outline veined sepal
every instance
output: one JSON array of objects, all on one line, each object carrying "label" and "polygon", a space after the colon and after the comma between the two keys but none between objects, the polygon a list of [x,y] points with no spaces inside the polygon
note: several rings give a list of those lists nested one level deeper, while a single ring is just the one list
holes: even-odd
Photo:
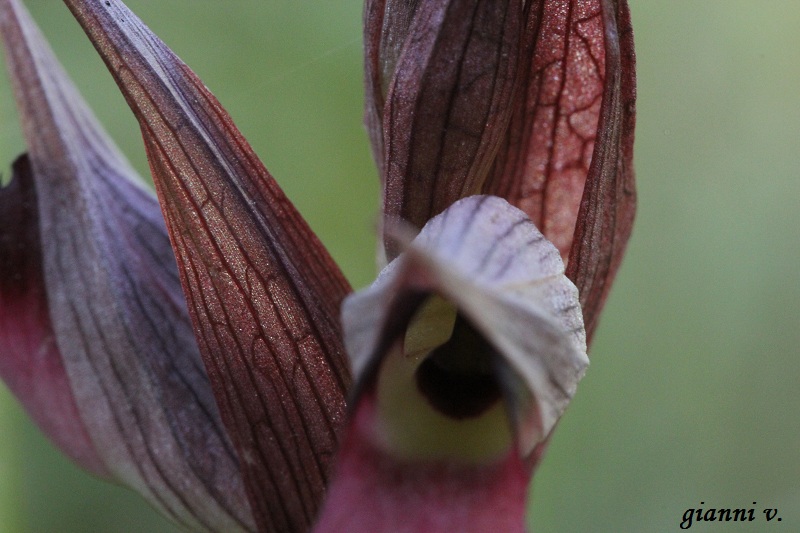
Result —
[{"label": "veined sepal", "polygon": [[239,459],[247,495],[258,531],[308,531],[325,492],[330,463],[338,444],[338,430],[346,419],[345,397],[351,381],[338,322],[340,303],[351,288],[328,252],[264,166],[222,106],[196,75],[121,1],[64,0],[103,59],[140,124],[151,171],[174,252],[195,338],[224,424]]},{"label": "veined sepal", "polygon": [[97,122],[22,5],[18,0],[0,0],[0,31],[29,152],[15,162],[13,181],[0,192],[0,374],[40,426],[62,450],[88,470],[134,489],[168,517],[191,531],[251,531],[256,528],[235,451],[225,430],[192,330],[163,220],[157,202]]}]

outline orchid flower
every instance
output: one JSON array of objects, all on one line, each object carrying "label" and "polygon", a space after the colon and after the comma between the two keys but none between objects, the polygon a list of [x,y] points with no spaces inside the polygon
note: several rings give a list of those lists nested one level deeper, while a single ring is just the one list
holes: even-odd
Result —
[{"label": "orchid flower", "polygon": [[0,0],[0,27],[28,149],[14,164],[11,183],[0,190],[0,374],[41,428],[68,456],[96,475],[130,486],[171,519],[192,531],[438,532],[523,531],[527,489],[554,427],[568,405],[588,364],[587,349],[631,231],[635,201],[632,163],[635,86],[633,46],[625,0],[499,1],[483,0],[365,1],[366,124],[381,177],[383,197],[379,252],[380,273],[372,286],[354,293],[333,260],[244,139],[224,109],[197,77],[119,0],[64,0],[105,62],[140,124],[158,199],[145,188],[82,101],[19,0]]}]

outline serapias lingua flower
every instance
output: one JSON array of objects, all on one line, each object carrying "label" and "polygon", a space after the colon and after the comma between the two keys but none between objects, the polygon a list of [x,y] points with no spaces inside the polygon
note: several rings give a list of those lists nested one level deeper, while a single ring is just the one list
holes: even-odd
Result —
[{"label": "serapias lingua flower", "polygon": [[383,184],[382,256],[389,262],[373,286],[352,296],[343,275],[204,84],[120,2],[65,0],[106,63],[140,123],[166,228],[148,191],[142,188],[82,103],[17,0],[0,0],[0,21],[29,151],[17,162],[11,185],[0,192],[0,372],[40,425],[63,450],[93,472],[133,486],[161,511],[191,530],[308,531],[316,521],[316,531],[523,531],[526,489],[553,427],[566,407],[587,364],[586,348],[630,233],[634,207],[632,167],[634,64],[628,11],[624,1],[502,2],[474,0],[415,2],[367,0],[365,10],[367,124]]}]

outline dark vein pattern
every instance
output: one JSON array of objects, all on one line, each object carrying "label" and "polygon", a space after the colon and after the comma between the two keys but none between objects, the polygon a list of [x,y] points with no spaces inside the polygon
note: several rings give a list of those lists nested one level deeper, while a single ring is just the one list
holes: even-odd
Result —
[{"label": "dark vein pattern", "polygon": [[532,48],[529,63],[521,75],[525,78],[524,89],[519,94],[504,147],[499,150],[492,177],[483,190],[504,197],[527,213],[549,240],[555,244],[566,259],[572,240],[577,212],[591,161],[604,86],[605,65],[603,30],[600,1],[580,2],[573,0],[547,0],[534,3],[530,15],[527,39]]},{"label": "dark vein pattern", "polygon": [[607,89],[604,93],[598,128],[598,147],[595,151],[580,209],[570,256],[566,274],[579,288],[588,338],[592,338],[600,314],[625,251],[632,229],[636,203],[635,181],[632,161],[634,136],[636,87],[635,78],[635,59],[629,9],[625,0],[603,0],[603,17],[605,37],[609,44],[606,48]]},{"label": "dark vein pattern", "polygon": [[623,0],[541,0],[532,6],[525,40],[531,48],[529,65],[520,73],[525,89],[518,94],[508,133],[483,192],[502,196],[526,212],[549,240],[555,244],[568,265],[567,273],[580,289],[587,331],[590,338],[630,233],[635,207],[635,195],[632,165],[635,87],[633,46],[627,3]]},{"label": "dark vein pattern", "polygon": [[214,97],[181,61],[119,2],[93,3],[68,0],[68,4],[101,53],[140,122],[155,181],[179,265],[194,329],[223,417],[242,462],[248,493],[260,531],[304,531],[310,526],[322,497],[332,456],[337,446],[336,431],[344,419],[344,399],[350,379],[340,338],[338,316],[340,302],[350,289],[335,264],[244,140]]},{"label": "dark vein pattern", "polygon": [[80,416],[105,467],[114,478],[136,489],[172,519],[195,531],[252,530],[254,525],[239,472],[238,459],[226,433],[194,339],[165,228],[155,198],[138,184],[138,180],[99,127],[20,5],[13,0],[4,0],[0,5],[18,103],[21,109],[37,192],[44,278],[54,335]]},{"label": "dark vein pattern", "polygon": [[[383,7],[390,13],[378,14],[376,2],[367,6],[367,120],[375,152],[380,151],[379,161],[384,182],[384,215],[389,218],[399,218],[419,227],[459,198],[479,191],[508,123],[515,84],[523,19],[521,3],[474,0],[421,2],[406,14],[411,22],[400,26],[407,29],[375,42],[376,27],[396,23],[395,2],[389,2]],[[395,257],[397,251],[390,242],[387,248],[389,258]],[[379,79],[369,73],[377,68],[382,73]],[[384,97],[384,87],[388,87],[383,108],[377,110]],[[383,125],[380,134],[374,124],[377,120]]]}]

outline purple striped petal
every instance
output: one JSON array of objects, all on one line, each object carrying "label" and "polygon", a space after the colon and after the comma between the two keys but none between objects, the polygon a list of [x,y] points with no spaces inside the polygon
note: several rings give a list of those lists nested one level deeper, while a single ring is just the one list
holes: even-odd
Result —
[{"label": "purple striped petal", "polygon": [[43,275],[35,183],[27,156],[22,156],[15,162],[10,183],[0,189],[0,375],[44,433],[67,455],[85,469],[101,477],[110,476],[102,459],[95,449],[76,404],[56,340],[49,314],[47,295]]},{"label": "purple striped petal", "polygon": [[174,247],[194,329],[225,423],[241,459],[248,494],[258,526],[262,531],[303,531],[312,525],[325,490],[330,464],[338,444],[337,432],[345,420],[345,395],[351,383],[338,320],[340,303],[351,288],[333,260],[251,149],[219,102],[185,64],[119,1],[95,2],[67,0],[67,3],[102,56],[139,121],[156,186]]},{"label": "purple striped petal", "polygon": [[222,425],[214,397],[193,336],[175,264],[158,204],[103,132],[60,67],[28,15],[16,0],[1,0],[0,5],[3,38],[29,152],[31,171],[35,185],[41,264],[50,324],[77,410],[100,459],[112,477],[138,490],[167,516],[193,530],[206,531],[254,529],[235,452]]}]

